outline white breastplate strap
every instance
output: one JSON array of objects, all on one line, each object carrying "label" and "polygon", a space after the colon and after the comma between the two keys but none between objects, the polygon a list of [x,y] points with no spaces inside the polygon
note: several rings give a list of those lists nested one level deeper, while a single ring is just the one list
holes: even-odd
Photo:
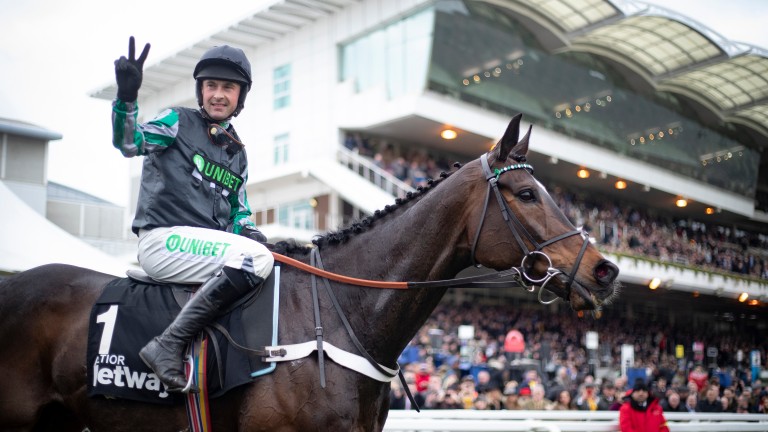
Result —
[{"label": "white breastplate strap", "polygon": [[[378,366],[383,370],[387,372],[387,376],[375,368],[363,357],[343,350],[338,348],[326,341],[323,341],[323,350],[334,362],[345,367],[382,382],[390,382],[396,377],[399,371],[399,366],[394,370],[380,364]],[[317,341],[303,342],[305,343],[287,345],[269,346],[265,347],[267,352],[274,352],[278,350],[286,350],[285,356],[278,356],[264,357],[263,360],[269,362],[289,361],[303,358],[308,356],[317,349]]]}]

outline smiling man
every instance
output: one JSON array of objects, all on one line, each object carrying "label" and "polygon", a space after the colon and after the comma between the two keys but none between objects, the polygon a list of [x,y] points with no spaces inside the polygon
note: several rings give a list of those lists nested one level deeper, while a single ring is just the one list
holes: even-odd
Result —
[{"label": "smiling man", "polygon": [[114,62],[118,92],[112,108],[113,144],[126,157],[144,156],[140,191],[132,231],[139,236],[138,260],[145,272],[155,280],[167,282],[203,284],[163,334],[149,342],[138,354],[168,387],[168,391],[190,391],[182,363],[182,353],[186,344],[211,321],[244,295],[259,287],[272,270],[273,260],[271,253],[260,243],[267,239],[253,224],[245,188],[248,172],[248,163],[244,147],[230,121],[242,111],[251,83],[251,66],[243,51],[226,45],[214,47],[204,53],[193,72],[199,109],[176,107],[168,109],[147,123],[139,124],[137,98],[143,75],[142,69],[150,48],[148,43],[137,59],[135,55],[135,41],[130,37],[128,57],[123,56]]}]

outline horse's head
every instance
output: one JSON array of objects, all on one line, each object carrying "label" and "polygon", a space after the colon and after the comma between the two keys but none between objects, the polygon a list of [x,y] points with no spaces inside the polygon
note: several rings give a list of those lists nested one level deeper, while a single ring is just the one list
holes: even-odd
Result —
[{"label": "horse's head", "polygon": [[540,183],[533,177],[533,167],[526,163],[531,128],[518,142],[521,115],[517,115],[511,121],[503,137],[491,151],[480,158],[480,163],[488,185],[485,203],[474,225],[469,227],[475,234],[472,251],[475,262],[498,270],[519,267],[524,283],[539,286],[553,292],[567,301],[577,310],[598,308],[616,293],[618,268],[610,262],[590,243],[587,235],[573,226]]}]

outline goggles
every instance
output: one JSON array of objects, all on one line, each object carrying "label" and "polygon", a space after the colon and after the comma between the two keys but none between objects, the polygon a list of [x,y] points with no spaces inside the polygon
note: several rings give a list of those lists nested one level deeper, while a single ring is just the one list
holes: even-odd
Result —
[{"label": "goggles", "polygon": [[233,156],[239,152],[244,148],[243,144],[237,137],[230,133],[220,125],[216,123],[212,123],[208,125],[207,131],[209,138],[214,145],[224,148],[230,156]]}]

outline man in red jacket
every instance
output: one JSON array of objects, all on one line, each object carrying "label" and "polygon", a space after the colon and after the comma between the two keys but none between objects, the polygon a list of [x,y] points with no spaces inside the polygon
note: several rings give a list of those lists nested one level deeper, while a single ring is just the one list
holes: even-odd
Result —
[{"label": "man in red jacket", "polygon": [[638,379],[620,409],[619,421],[621,432],[669,432],[663,412],[662,408],[659,404],[657,399],[650,395],[647,384],[642,379]]}]

